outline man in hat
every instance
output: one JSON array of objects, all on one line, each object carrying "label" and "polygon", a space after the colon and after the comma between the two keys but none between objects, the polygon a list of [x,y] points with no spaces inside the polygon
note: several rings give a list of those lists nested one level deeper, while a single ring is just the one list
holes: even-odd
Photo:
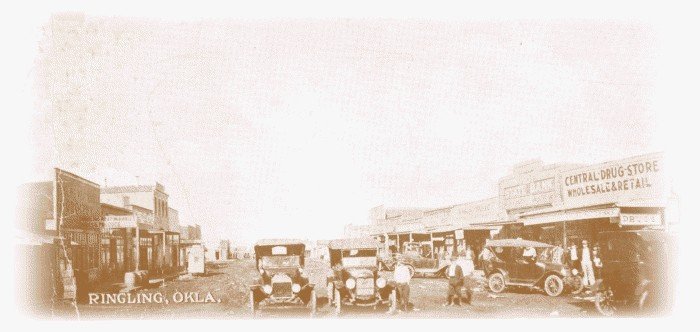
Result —
[{"label": "man in hat", "polygon": [[581,263],[581,267],[583,274],[583,282],[584,286],[590,287],[595,284],[595,278],[592,257],[588,246],[588,242],[585,240],[582,241],[581,257],[580,261]]},{"label": "man in hat", "polygon": [[397,305],[399,310],[406,311],[408,310],[409,303],[410,289],[410,281],[412,277],[410,269],[407,264],[408,263],[405,258],[401,258],[397,263],[395,267],[394,274],[394,281],[396,282],[397,294],[398,292]]},{"label": "man in hat", "polygon": [[463,271],[454,254],[450,258],[451,262],[447,269],[448,280],[448,285],[447,302],[444,306],[451,305],[461,305],[460,301],[461,295],[461,289],[463,285],[464,280],[464,276]]}]

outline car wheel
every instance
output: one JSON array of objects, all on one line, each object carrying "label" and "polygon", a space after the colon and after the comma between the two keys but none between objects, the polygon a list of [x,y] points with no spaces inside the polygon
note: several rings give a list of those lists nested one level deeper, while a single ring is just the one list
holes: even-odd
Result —
[{"label": "car wheel", "polygon": [[408,268],[410,272],[411,278],[413,278],[416,272],[414,267],[410,265],[409,264]]},{"label": "car wheel", "polygon": [[543,287],[548,296],[554,297],[558,296],[562,293],[564,288],[564,284],[562,278],[557,275],[550,275],[545,279]]},{"label": "car wheel", "polygon": [[602,315],[608,317],[613,316],[618,309],[613,305],[613,300],[611,291],[605,290],[596,292],[595,297],[595,306],[598,312]]},{"label": "car wheel", "polygon": [[583,280],[580,276],[576,276],[572,278],[571,294],[578,294],[582,292],[584,288],[583,281]]},{"label": "car wheel", "polygon": [[500,293],[504,291],[506,286],[505,279],[502,273],[494,273],[489,276],[488,281],[489,290],[492,292],[496,293]]},{"label": "car wheel", "polygon": [[310,317],[314,317],[316,313],[317,305],[317,300],[315,290],[312,290],[310,296],[309,302],[310,312]]},{"label": "car wheel", "polygon": [[342,307],[342,302],[339,290],[337,289],[335,289],[334,294],[335,314],[338,315],[341,313]]}]

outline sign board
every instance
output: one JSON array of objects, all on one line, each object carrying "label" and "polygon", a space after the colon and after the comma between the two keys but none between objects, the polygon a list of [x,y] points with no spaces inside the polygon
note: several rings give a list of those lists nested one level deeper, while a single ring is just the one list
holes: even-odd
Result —
[{"label": "sign board", "polygon": [[562,174],[561,180],[563,204],[565,208],[569,208],[617,203],[639,199],[650,199],[662,197],[664,188],[664,182],[663,177],[664,167],[662,155],[657,153],[594,165],[576,169]]},{"label": "sign board", "polygon": [[105,228],[132,228],[136,227],[137,223],[136,216],[132,215],[105,215]]},{"label": "sign board", "polygon": [[205,274],[205,256],[204,249],[202,245],[193,245],[188,249],[187,258],[187,272],[190,274]]},{"label": "sign board", "polygon": [[619,219],[620,225],[625,226],[660,226],[662,223],[662,219],[660,214],[641,214],[621,213]]}]

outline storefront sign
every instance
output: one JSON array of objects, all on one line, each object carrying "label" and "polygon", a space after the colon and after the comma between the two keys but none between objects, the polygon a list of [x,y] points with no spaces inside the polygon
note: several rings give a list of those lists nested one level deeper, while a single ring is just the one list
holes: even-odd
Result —
[{"label": "storefront sign", "polygon": [[588,206],[615,203],[638,199],[649,199],[661,197],[664,189],[663,172],[663,161],[661,153],[642,156],[581,168],[562,174],[562,195],[565,208]]},{"label": "storefront sign", "polygon": [[520,218],[524,225],[530,225],[551,223],[565,221],[606,218],[617,218],[620,214],[620,208],[608,208],[606,209],[596,209],[572,211],[559,211],[535,215],[529,216],[524,216]]},{"label": "storefront sign", "polygon": [[662,223],[662,219],[660,214],[638,214],[620,213],[620,225],[625,226],[660,226]]},{"label": "storefront sign", "polygon": [[105,228],[131,228],[136,227],[137,221],[135,215],[106,215],[105,218]]}]

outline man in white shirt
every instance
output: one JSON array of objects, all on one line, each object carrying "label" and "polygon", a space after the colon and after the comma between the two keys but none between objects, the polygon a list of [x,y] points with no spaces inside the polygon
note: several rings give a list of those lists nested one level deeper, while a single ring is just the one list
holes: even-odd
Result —
[{"label": "man in white shirt", "polygon": [[591,258],[591,254],[588,245],[587,241],[582,241],[581,260],[581,267],[583,274],[583,282],[584,286],[593,286],[595,283],[595,279],[592,259]]},{"label": "man in white shirt", "polygon": [[523,258],[528,259],[531,261],[534,261],[536,257],[537,253],[535,248],[533,247],[527,247],[523,252]]},{"label": "man in white shirt", "polygon": [[410,289],[411,272],[408,266],[404,260],[399,260],[395,268],[394,273],[394,280],[396,283],[398,296],[397,301],[397,305],[399,310],[407,311],[409,303]]}]

